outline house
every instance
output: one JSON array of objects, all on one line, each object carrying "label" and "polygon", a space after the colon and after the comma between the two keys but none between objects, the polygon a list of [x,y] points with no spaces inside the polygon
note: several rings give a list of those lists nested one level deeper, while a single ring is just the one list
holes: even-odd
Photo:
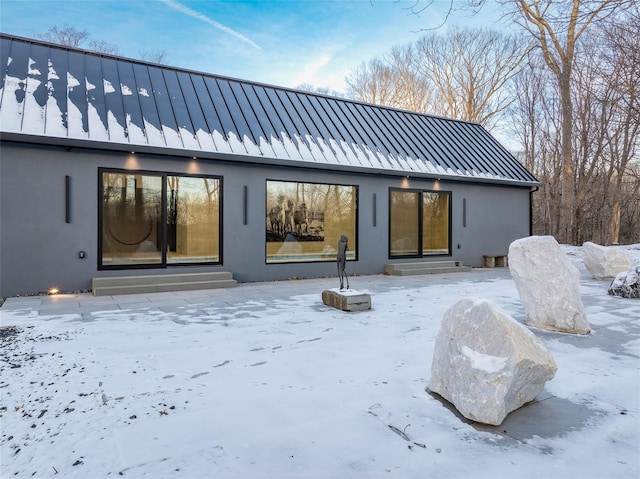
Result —
[{"label": "house", "polygon": [[93,278],[156,276],[225,272],[242,282],[336,275],[336,253],[340,235],[348,236],[347,273],[377,274],[393,263],[449,261],[470,266],[482,266],[484,254],[505,252],[513,240],[530,234],[531,194],[539,185],[535,178],[479,124],[449,119],[101,54],[2,34],[1,38],[0,131],[0,296],[46,291],[53,286],[66,291],[91,288]]}]

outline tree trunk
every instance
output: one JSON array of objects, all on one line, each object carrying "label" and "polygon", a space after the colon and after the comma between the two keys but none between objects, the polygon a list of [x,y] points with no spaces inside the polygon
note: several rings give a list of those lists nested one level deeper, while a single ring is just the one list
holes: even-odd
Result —
[{"label": "tree trunk", "polygon": [[613,212],[611,220],[610,231],[611,244],[615,244],[615,245],[619,244],[620,223],[621,211],[620,203],[618,200],[613,206]]}]

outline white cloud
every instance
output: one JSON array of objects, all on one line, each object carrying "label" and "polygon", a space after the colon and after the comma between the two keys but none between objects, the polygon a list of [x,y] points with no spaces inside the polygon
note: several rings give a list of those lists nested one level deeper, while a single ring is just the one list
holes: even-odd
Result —
[{"label": "white cloud", "polygon": [[163,3],[168,6],[196,19],[200,20],[220,30],[241,40],[251,46],[261,51],[261,47],[247,37],[240,33],[186,6],[173,0],[159,0]]},{"label": "white cloud", "polygon": [[316,75],[319,70],[330,62],[332,58],[331,55],[324,54],[311,63],[306,65],[303,70],[295,76],[292,82],[292,86],[297,86],[305,83],[309,83],[313,84],[318,83],[313,81]]}]

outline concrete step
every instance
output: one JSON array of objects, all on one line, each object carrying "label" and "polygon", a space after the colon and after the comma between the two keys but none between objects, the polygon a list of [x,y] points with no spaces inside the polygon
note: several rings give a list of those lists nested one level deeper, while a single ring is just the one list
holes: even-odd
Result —
[{"label": "concrete step", "polygon": [[168,274],[148,275],[122,276],[101,277],[92,279],[92,289],[95,296],[145,293],[179,291],[224,288],[234,287],[237,283],[229,272],[207,272],[203,273]]},{"label": "concrete step", "polygon": [[406,263],[390,263],[385,266],[385,273],[390,275],[403,276],[415,275],[453,273],[458,272],[467,272],[472,270],[472,268],[468,266],[464,266],[461,261],[448,260],[446,261],[416,262]]}]

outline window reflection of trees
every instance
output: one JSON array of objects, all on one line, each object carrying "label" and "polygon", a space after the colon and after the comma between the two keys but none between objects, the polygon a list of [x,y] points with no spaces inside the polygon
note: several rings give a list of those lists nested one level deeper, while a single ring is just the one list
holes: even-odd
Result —
[{"label": "window reflection of trees", "polygon": [[219,179],[210,178],[167,176],[167,218],[168,252],[170,262],[191,261],[210,261],[218,258],[219,240],[219,211],[220,183]]},{"label": "window reflection of trees", "polygon": [[160,218],[161,198],[161,178],[138,175],[116,174],[105,174],[104,181],[106,186],[103,190],[103,223],[104,231],[108,234],[110,242],[114,242],[122,246],[112,246],[114,252],[118,251],[122,253],[145,242],[150,242],[157,248],[157,239],[152,233],[157,230]]},{"label": "window reflection of trees", "polygon": [[268,180],[267,184],[266,197],[266,222],[267,262],[296,261],[334,260],[337,244],[341,233],[350,237],[350,247],[354,249],[349,259],[355,258],[356,232],[357,188],[353,186],[327,184],[274,181]]}]

